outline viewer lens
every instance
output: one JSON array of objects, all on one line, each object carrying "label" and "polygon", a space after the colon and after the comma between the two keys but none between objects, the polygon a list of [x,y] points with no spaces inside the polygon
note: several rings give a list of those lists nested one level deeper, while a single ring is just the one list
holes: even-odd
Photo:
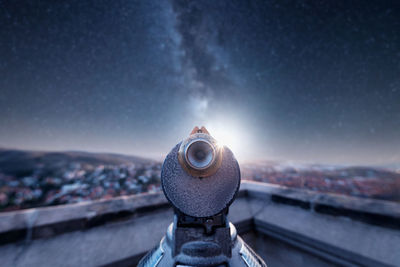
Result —
[{"label": "viewer lens", "polygon": [[195,141],[189,145],[186,151],[186,158],[188,162],[193,168],[198,169],[203,169],[209,166],[213,160],[214,156],[214,150],[211,144],[207,142],[203,141]]}]

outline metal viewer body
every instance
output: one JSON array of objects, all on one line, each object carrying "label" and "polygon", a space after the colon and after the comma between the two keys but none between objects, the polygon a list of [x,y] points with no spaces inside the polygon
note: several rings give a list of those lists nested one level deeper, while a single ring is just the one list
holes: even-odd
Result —
[{"label": "metal viewer body", "polygon": [[175,146],[166,157],[161,172],[161,183],[165,196],[175,209],[174,221],[170,225],[165,236],[158,245],[141,260],[138,266],[144,267],[165,266],[201,266],[262,267],[266,266],[263,260],[247,246],[243,240],[237,235],[235,227],[228,221],[227,216],[230,204],[234,201],[240,186],[240,169],[238,163],[229,148],[220,146],[204,127],[200,129],[195,127],[188,138]]}]

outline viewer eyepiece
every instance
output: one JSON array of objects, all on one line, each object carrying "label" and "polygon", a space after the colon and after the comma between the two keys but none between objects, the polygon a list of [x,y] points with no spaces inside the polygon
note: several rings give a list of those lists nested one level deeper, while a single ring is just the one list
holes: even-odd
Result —
[{"label": "viewer eyepiece", "polygon": [[195,139],[186,146],[185,153],[185,157],[188,164],[193,168],[198,170],[202,170],[210,166],[215,159],[215,150],[212,144],[206,140],[202,139]]},{"label": "viewer eyepiece", "polygon": [[192,132],[190,136],[180,144],[178,155],[178,160],[182,167],[186,172],[192,176],[199,177],[207,177],[212,175],[218,170],[221,165],[222,159],[222,154],[223,148],[219,146],[217,142],[208,132],[203,126],[201,130],[196,127]]}]

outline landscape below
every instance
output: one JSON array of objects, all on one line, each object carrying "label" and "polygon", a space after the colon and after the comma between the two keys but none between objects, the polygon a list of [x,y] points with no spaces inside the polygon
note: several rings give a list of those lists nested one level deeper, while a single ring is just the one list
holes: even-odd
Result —
[{"label": "landscape below", "polygon": [[[161,162],[138,157],[114,154],[78,152],[43,152],[0,149],[0,211],[7,211],[37,207],[83,202],[99,199],[108,199],[119,196],[132,195],[147,192],[161,192],[160,178]],[[241,164],[242,179],[282,185],[288,187],[306,189],[326,193],[332,193],[358,197],[380,199],[400,202],[400,170],[395,167],[355,166],[341,166],[310,164],[291,164],[284,162],[265,161]]]}]

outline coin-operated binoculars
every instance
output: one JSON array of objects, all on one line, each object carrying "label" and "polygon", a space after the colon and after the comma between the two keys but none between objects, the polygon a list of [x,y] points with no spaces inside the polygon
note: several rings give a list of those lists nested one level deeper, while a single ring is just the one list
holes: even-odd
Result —
[{"label": "coin-operated binoculars", "polygon": [[239,166],[232,152],[226,147],[220,146],[204,127],[200,129],[196,126],[188,138],[175,146],[167,156],[164,162],[161,173],[161,181],[164,194],[175,210],[174,221],[170,225],[165,236],[160,243],[140,261],[139,266],[249,266],[266,266],[263,260],[238,236],[234,225],[227,220],[228,209],[239,189],[240,183],[240,171]]}]

